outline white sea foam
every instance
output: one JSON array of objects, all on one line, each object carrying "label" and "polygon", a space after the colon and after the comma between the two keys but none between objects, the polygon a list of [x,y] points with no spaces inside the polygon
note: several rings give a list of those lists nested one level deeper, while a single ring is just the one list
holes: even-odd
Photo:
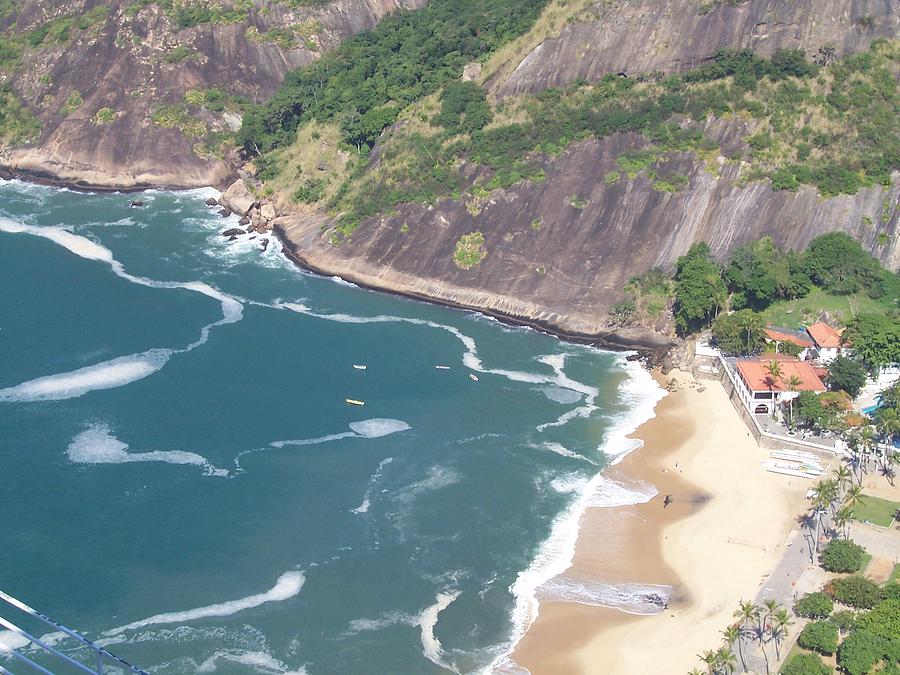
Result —
[{"label": "white sea foam", "polygon": [[583,397],[582,393],[554,385],[548,385],[540,388],[545,397],[552,401],[562,404],[572,404],[580,401]]},{"label": "white sea foam", "polygon": [[358,288],[357,284],[346,280],[339,276],[331,276],[331,280],[340,285],[356,288]]},{"label": "white sea foam", "polygon": [[418,624],[420,628],[420,637],[424,656],[438,666],[454,672],[458,672],[454,666],[444,661],[441,642],[436,636],[434,630],[441,612],[445,610],[459,595],[458,591],[441,592],[436,596],[435,603],[424,609],[418,617]]},{"label": "white sea foam", "polygon": [[141,353],[120,357],[73,371],[43,377],[0,390],[0,401],[23,402],[42,400],[56,400],[77,397],[94,390],[120,387],[146,377],[162,368],[173,354],[188,352],[206,343],[212,328],[242,320],[243,304],[237,299],[201,281],[187,282],[167,282],[154,280],[129,274],[109,249],[87,238],[58,227],[39,227],[0,217],[0,232],[23,233],[48,239],[82,258],[107,263],[116,275],[132,283],[153,288],[190,290],[216,300],[221,304],[223,318],[202,328],[198,339],[182,349],[154,349]]},{"label": "white sea foam", "polygon": [[[9,630],[0,630],[0,643],[10,648],[11,649],[20,650],[28,646],[32,641],[16,632]],[[0,650],[0,656],[5,655],[5,650]]]},{"label": "white sea foam", "polygon": [[366,491],[359,506],[350,511],[357,514],[362,514],[367,513],[371,504],[370,500],[372,491],[374,487],[380,479],[383,473],[384,467],[393,461],[393,457],[387,457],[380,462],[376,470],[369,479]]},{"label": "white sea foam", "polygon": [[410,502],[420,495],[425,492],[437,490],[456,484],[460,482],[460,477],[457,471],[450,467],[441,465],[437,465],[430,468],[427,476],[423,479],[413,483],[397,491],[396,496],[397,500],[403,502]]},{"label": "white sea foam", "polygon": [[538,596],[541,601],[572,602],[587,605],[609,607],[631,614],[644,615],[658,614],[665,610],[673,592],[673,587],[666,585],[627,583],[605,583],[597,581],[581,581],[559,576],[543,584],[539,589]]},{"label": "white sea foam", "polygon": [[118,464],[136,462],[160,462],[184,465],[195,465],[203,468],[205,473],[210,476],[227,477],[228,471],[214,466],[202,456],[191,452],[181,451],[156,451],[137,453],[128,453],[129,445],[121,441],[112,434],[110,428],[104,424],[95,424],[76,435],[67,448],[67,454],[71,462],[86,464]]},{"label": "white sea foam", "polygon": [[350,423],[350,427],[357,435],[367,438],[376,438],[411,429],[410,425],[400,420],[381,418],[374,418],[372,419]]},{"label": "white sea foam", "polygon": [[[563,573],[571,566],[574,556],[581,518],[587,508],[593,506],[618,506],[649,501],[656,493],[655,487],[642,483],[626,484],[609,479],[599,473],[577,486],[558,483],[557,488],[574,487],[577,495],[566,510],[554,520],[549,537],[539,548],[530,566],[518,574],[510,589],[516,600],[512,615],[513,628],[507,648],[498,654],[484,672],[491,673],[497,670],[511,667],[509,656],[518,642],[539,614],[538,590],[544,584]],[[607,432],[603,449],[609,456],[620,457],[635,447],[635,441],[626,437],[653,416],[653,407],[666,394],[639,365],[622,361],[629,376],[620,387],[620,398],[630,405],[630,410]],[[586,405],[592,405],[597,394],[587,398]]]},{"label": "white sea foam", "polygon": [[217,671],[217,661],[226,661],[250,667],[256,672],[275,673],[286,675],[306,675],[307,671],[303,668],[291,669],[279,660],[266,652],[256,651],[218,651],[202,662],[196,669],[196,673],[211,673]]},{"label": "white sea foam", "polygon": [[78,397],[91,391],[120,387],[141,379],[161,369],[167,362],[174,352],[166,349],[154,349],[143,353],[120,357],[72,371],[37,378],[12,387],[0,389],[0,401],[15,402],[28,402],[44,400],[59,400]]},{"label": "white sea foam", "polygon": [[401,612],[394,611],[383,614],[376,619],[363,618],[351,620],[349,626],[347,633],[351,634],[355,633],[377,631],[395,625],[405,625],[414,626],[418,625],[419,617]]},{"label": "white sea foam", "polygon": [[[277,441],[270,443],[270,447],[281,448],[288,446],[295,446],[316,445],[346,438],[354,438],[358,436],[353,432],[342,432],[344,433],[332,434],[316,438],[285,440]],[[265,450],[265,448],[255,449],[241,454],[246,454],[258,452]]]},{"label": "white sea foam", "polygon": [[299,571],[288,571],[281,575],[274,586],[266,592],[252,595],[239,599],[188,610],[171,612],[159,614],[118,627],[104,632],[103,636],[115,636],[127,631],[131,631],[152,625],[176,623],[181,623],[204,618],[229,616],[246,609],[254,608],[266,603],[284,601],[295,596],[300,592],[305,580],[303,573]]},{"label": "white sea foam", "polygon": [[545,442],[539,447],[542,447],[561,456],[586,461],[596,466],[596,462],[587,457],[572,451],[559,443],[553,442]]}]

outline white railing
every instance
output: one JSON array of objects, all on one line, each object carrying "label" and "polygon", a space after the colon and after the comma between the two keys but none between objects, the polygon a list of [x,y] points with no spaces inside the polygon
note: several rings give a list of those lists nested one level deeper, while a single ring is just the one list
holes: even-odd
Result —
[{"label": "white railing", "polygon": [[[47,675],[55,675],[51,668],[65,667],[69,671],[74,668],[78,672],[94,675],[111,675],[115,673],[133,673],[139,675],[148,675],[143,670],[132,665],[103,648],[88,640],[76,632],[56,622],[14,597],[0,590],[0,610],[16,610],[27,617],[56,631],[75,641],[78,647],[87,651],[90,661],[89,665],[57,649],[46,636],[37,637],[0,614],[0,627],[20,637],[24,646],[14,646],[0,640],[0,654],[4,653],[35,671]],[[0,665],[0,674],[10,673],[7,669]]]}]

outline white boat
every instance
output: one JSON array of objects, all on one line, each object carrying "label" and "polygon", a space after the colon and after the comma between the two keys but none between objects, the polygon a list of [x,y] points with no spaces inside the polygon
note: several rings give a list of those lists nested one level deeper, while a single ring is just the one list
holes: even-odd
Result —
[{"label": "white boat", "polygon": [[443,365],[435,365],[435,368],[441,370],[449,370],[450,368],[449,366]]},{"label": "white boat", "polygon": [[820,461],[814,459],[798,458],[787,452],[774,451],[770,452],[770,456],[776,459],[799,463],[805,466],[809,466],[820,470],[824,470]]},{"label": "white boat", "polygon": [[361,364],[354,364],[353,367],[354,369],[359,370],[365,371],[367,369],[367,365]]},{"label": "white boat", "polygon": [[480,380],[479,379],[475,374],[471,374],[471,372],[469,375],[470,379],[476,382]]},{"label": "white boat", "polygon": [[358,406],[364,406],[365,402],[360,400],[347,398],[345,400],[347,404]]}]

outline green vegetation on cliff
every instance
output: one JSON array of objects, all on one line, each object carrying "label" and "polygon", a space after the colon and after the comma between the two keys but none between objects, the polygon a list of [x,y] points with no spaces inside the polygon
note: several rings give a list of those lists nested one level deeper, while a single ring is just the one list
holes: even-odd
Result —
[{"label": "green vegetation on cliff", "polygon": [[21,102],[11,90],[8,85],[0,85],[0,147],[21,145],[38,137],[41,131],[41,124]]},{"label": "green vegetation on cliff", "polygon": [[374,30],[352,38],[314,64],[289,73],[278,93],[267,103],[247,112],[239,137],[246,151],[256,153],[290,145],[300,125],[311,120],[322,122],[339,121],[344,142],[360,150],[370,148],[384,129],[394,123],[402,109],[459,77],[464,66],[526,31],[537,17],[547,0],[434,0],[418,11],[396,11],[383,19]]},{"label": "green vegetation on cliff", "polygon": [[[451,52],[432,62],[415,56],[427,36],[417,34],[426,26],[440,25],[445,6],[438,2],[425,9],[388,18],[373,33],[361,35],[318,64],[289,74],[280,92],[270,102],[248,112],[239,139],[250,154],[262,153],[259,163],[264,180],[278,175],[283,165],[270,150],[291,145],[299,127],[313,120],[338,122],[344,147],[362,156],[348,175],[322,178],[340,183],[321,204],[341,213],[339,229],[348,236],[360,222],[405,202],[432,203],[444,197],[459,199],[526,180],[543,180],[542,164],[576,141],[629,132],[643,134],[647,147],[622,154],[616,161],[630,180],[643,175],[660,192],[676,192],[689,186],[689,178],[665,169],[670,152],[693,152],[715,172],[720,145],[702,130],[708,117],[745,119],[750,128],[745,151],[727,159],[744,162],[742,181],[770,180],[774,190],[796,190],[803,184],[815,186],[824,196],[856,192],[860,187],[889,183],[891,172],[900,168],[900,96],[892,73],[900,63],[900,42],[876,41],[870,50],[823,67],[807,60],[802,50],[780,50],[767,60],[747,50],[720,51],[712,61],[680,75],[626,78],[609,75],[593,85],[581,83],[528,96],[490,102],[474,83],[457,81],[463,64],[526,27],[528,22],[494,23],[493,39],[465,52]],[[480,2],[469,0],[462,10],[463,25],[473,24],[487,12]],[[404,37],[396,54],[389,49],[402,27]],[[430,94],[443,85],[439,113]],[[620,175],[604,178],[608,185],[619,181]]]}]

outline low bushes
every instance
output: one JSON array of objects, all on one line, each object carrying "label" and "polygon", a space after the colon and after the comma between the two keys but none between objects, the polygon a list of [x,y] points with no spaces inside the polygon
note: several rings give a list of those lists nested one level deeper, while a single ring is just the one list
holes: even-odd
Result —
[{"label": "low bushes", "polygon": [[882,589],[872,581],[859,576],[852,576],[844,578],[831,580],[826,588],[829,595],[842,604],[861,609],[869,609],[875,606],[882,598]]},{"label": "low bushes", "polygon": [[816,655],[807,653],[801,653],[795,655],[780,671],[781,675],[831,675],[833,671]]},{"label": "low bushes", "polygon": [[855,572],[859,571],[866,556],[865,550],[853,541],[845,539],[833,539],[825,546],[820,555],[821,566],[827,571],[840,573]]},{"label": "low bushes", "polygon": [[827,617],[833,611],[834,605],[832,598],[827,594],[823,592],[815,592],[806,594],[797,601],[794,606],[794,612],[797,616],[815,619],[822,619]]},{"label": "low bushes", "polygon": [[842,670],[850,675],[866,675],[872,670],[874,666],[888,655],[890,647],[888,640],[864,630],[853,631],[843,642],[838,649],[838,663]]},{"label": "low bushes", "polygon": [[829,621],[815,621],[806,625],[798,637],[798,643],[801,647],[827,655],[831,655],[836,651],[838,643],[838,627]]}]

